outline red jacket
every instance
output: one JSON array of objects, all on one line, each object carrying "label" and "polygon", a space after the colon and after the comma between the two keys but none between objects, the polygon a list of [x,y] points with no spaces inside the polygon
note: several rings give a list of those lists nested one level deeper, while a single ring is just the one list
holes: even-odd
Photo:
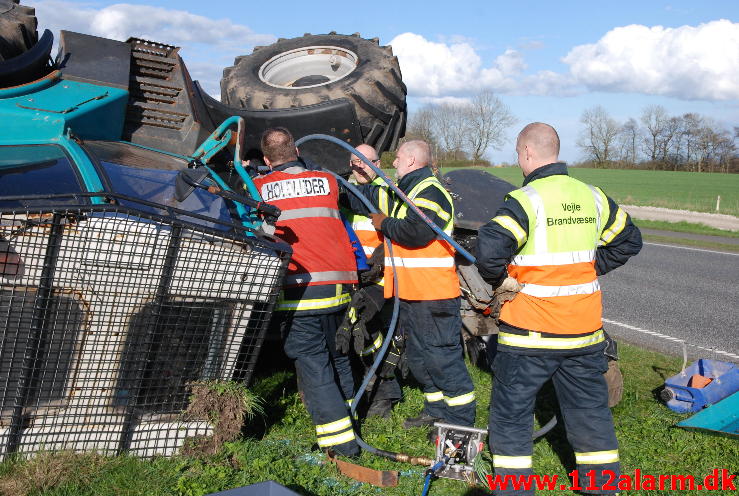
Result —
[{"label": "red jacket", "polygon": [[339,213],[338,204],[339,189],[336,180],[330,173],[306,169],[298,162],[290,162],[279,166],[269,174],[255,178],[254,182],[264,201],[280,208],[282,212],[277,222],[275,235],[292,246],[293,252],[284,283],[285,288],[332,284],[357,283],[356,263],[350,242]]}]

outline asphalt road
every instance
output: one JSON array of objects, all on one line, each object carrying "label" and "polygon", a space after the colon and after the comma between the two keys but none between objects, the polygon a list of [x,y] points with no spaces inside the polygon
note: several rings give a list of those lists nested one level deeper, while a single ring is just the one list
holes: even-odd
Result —
[{"label": "asphalt road", "polygon": [[689,359],[708,358],[739,363],[739,255],[705,249],[691,248],[645,242],[642,252],[624,266],[600,278],[604,299],[604,329],[619,340],[678,356],[682,355],[681,339],[686,342]]}]

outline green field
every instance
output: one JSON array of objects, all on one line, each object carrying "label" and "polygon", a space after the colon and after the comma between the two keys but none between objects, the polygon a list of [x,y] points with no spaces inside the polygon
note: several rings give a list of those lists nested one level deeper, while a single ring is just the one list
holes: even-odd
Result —
[{"label": "green field", "polygon": [[[277,360],[260,360],[259,374],[251,390],[264,400],[264,414],[253,419],[240,440],[226,444],[219,454],[202,458],[185,457],[161,458],[146,461],[124,456],[108,458],[96,455],[54,454],[42,455],[29,462],[5,462],[0,465],[0,494],[14,495],[74,496],[167,495],[196,496],[272,479],[301,494],[313,496],[346,495],[419,495],[422,489],[424,468],[390,461],[364,452],[358,461],[362,465],[378,469],[401,471],[398,487],[382,489],[359,483],[343,476],[314,447],[314,429],[296,390],[294,373],[276,365]],[[637,468],[649,475],[670,474],[694,475],[698,481],[715,468],[726,468],[730,474],[739,472],[739,444],[736,440],[675,428],[674,424],[687,416],[674,413],[658,402],[658,392],[665,379],[679,372],[682,360],[621,344],[621,366],[625,377],[624,398],[613,410],[618,439],[623,473],[632,475]],[[395,407],[391,419],[372,418],[362,424],[362,434],[369,443],[382,448],[417,455],[433,456],[433,450],[422,428],[402,429],[402,418],[419,413],[424,399],[418,387],[404,387],[405,400]],[[563,479],[573,468],[574,455],[566,442],[564,428],[560,425],[534,446],[534,471],[539,474],[556,474]],[[485,427],[491,384],[491,374],[470,366],[478,399],[477,426]],[[430,489],[429,496],[480,496],[489,493],[457,481],[435,480]],[[553,401],[551,391],[544,391],[538,402],[537,413],[544,422],[551,417]],[[627,491],[629,495],[648,496],[655,491]],[[543,491],[538,494],[573,495],[568,491]],[[685,490],[680,495],[699,495],[703,492]]]},{"label": "green field", "polygon": [[[600,187],[618,203],[636,205],[661,207],[715,213],[717,196],[721,196],[719,213],[739,216],[739,174],[701,173],[612,169],[591,169],[574,167],[570,169],[571,175],[583,181]],[[520,185],[523,179],[519,167],[494,168],[490,167],[485,170],[515,185]],[[451,169],[442,169],[445,173]]]}]

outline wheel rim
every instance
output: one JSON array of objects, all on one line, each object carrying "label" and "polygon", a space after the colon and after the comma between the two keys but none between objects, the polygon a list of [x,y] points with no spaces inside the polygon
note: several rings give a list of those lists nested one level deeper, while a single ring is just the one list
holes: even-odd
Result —
[{"label": "wheel rim", "polygon": [[273,87],[289,89],[300,89],[320,86],[332,83],[345,77],[356,69],[358,58],[356,54],[348,50],[332,46],[309,46],[281,53],[270,59],[261,66],[259,72],[259,78],[265,83]]}]

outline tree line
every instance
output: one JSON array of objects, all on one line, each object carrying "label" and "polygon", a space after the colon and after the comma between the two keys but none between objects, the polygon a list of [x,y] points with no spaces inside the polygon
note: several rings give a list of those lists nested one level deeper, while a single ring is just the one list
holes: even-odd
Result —
[{"label": "tree line", "polygon": [[611,117],[601,105],[584,110],[580,120],[584,127],[576,144],[585,153],[586,161],[583,165],[605,168],[642,168],[660,170],[738,173],[739,169],[736,141],[739,137],[739,127],[734,127],[732,131],[723,128],[711,118],[695,113],[671,116],[661,105],[651,105],[644,108],[638,120],[631,118],[622,123]]},{"label": "tree line", "polygon": [[430,144],[435,158],[434,162],[443,162],[445,166],[450,166],[455,162],[466,165],[469,160],[474,164],[489,164],[485,158],[488,148],[499,149],[505,144],[507,129],[516,123],[516,119],[505,104],[490,91],[484,90],[467,100],[430,104],[425,105],[411,115],[407,126],[405,140],[422,139]]}]

